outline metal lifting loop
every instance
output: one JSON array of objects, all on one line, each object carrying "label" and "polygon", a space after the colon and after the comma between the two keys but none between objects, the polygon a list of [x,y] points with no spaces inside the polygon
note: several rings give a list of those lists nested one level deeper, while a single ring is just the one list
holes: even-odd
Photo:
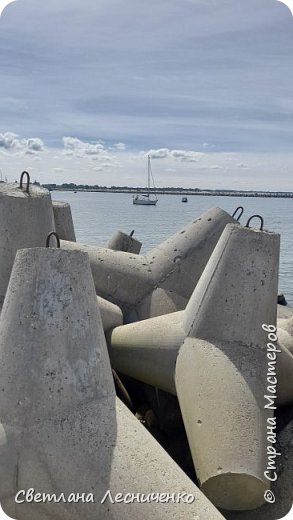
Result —
[{"label": "metal lifting loop", "polygon": [[134,230],[132,230],[130,234],[130,237],[133,237],[134,232],[136,231]]},{"label": "metal lifting loop", "polygon": [[259,218],[261,222],[260,230],[262,231],[263,229],[264,221],[262,216],[258,215],[254,215],[250,217],[247,222],[246,227],[250,228],[249,227],[249,225],[252,219],[257,218]]},{"label": "metal lifting loop", "polygon": [[50,246],[50,240],[52,236],[55,236],[57,243],[57,248],[60,248],[60,239],[57,233],[53,231],[54,232],[52,232],[47,236],[46,243],[46,248],[49,248]]},{"label": "metal lifting loop", "polygon": [[240,209],[241,211],[237,219],[236,219],[238,222],[241,217],[244,211],[244,208],[241,206],[239,206],[239,208],[238,206],[232,215],[232,217],[236,217],[235,216]]},{"label": "metal lifting loop", "polygon": [[20,178],[20,189],[23,189],[23,179],[26,174],[27,178],[26,192],[29,193],[30,180],[30,176],[28,172],[27,171],[23,171]]}]

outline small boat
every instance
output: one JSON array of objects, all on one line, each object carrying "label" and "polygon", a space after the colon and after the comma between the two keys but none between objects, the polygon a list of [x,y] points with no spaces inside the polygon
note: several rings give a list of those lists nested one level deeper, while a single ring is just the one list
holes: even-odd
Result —
[{"label": "small boat", "polygon": [[189,202],[188,201],[187,197],[182,197],[182,198],[181,202],[185,203]]},{"label": "small boat", "polygon": [[158,200],[157,196],[154,194],[152,199],[152,195],[150,191],[150,179],[152,176],[153,186],[154,184],[153,176],[152,174],[150,161],[150,157],[148,154],[148,184],[147,193],[141,194],[137,194],[137,195],[133,197],[133,204],[138,205],[143,205],[154,206],[157,204]]}]

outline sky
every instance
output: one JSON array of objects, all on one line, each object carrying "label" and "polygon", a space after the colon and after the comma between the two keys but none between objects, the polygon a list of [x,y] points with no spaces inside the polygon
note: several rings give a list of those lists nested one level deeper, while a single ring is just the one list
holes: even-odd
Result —
[{"label": "sky", "polygon": [[31,0],[17,0],[5,8],[0,19],[0,168],[3,179],[17,180],[22,170],[29,170],[33,179],[43,183],[75,182],[81,184],[145,186],[147,170],[147,153],[152,157],[152,168],[157,186],[275,190],[293,191],[292,175],[293,167],[293,17],[285,5],[275,0],[152,0],[145,2],[134,0],[52,0],[48,3]]}]

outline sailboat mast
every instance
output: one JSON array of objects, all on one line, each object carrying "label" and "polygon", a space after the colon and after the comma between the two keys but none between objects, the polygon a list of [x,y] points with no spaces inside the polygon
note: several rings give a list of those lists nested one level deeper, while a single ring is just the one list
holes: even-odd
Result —
[{"label": "sailboat mast", "polygon": [[150,189],[150,157],[148,154],[148,195],[149,197]]}]

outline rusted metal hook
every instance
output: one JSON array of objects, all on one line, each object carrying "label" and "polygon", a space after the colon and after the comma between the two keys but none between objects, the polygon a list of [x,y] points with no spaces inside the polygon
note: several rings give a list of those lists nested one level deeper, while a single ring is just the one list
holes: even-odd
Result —
[{"label": "rusted metal hook", "polygon": [[29,193],[30,181],[30,176],[28,172],[27,171],[23,171],[20,178],[20,184],[19,188],[22,189],[23,189],[23,179],[26,174],[27,177],[26,192]]},{"label": "rusted metal hook", "polygon": [[250,227],[249,225],[252,219],[257,218],[259,218],[261,222],[260,230],[262,231],[263,229],[264,221],[262,216],[258,215],[254,215],[250,217],[247,222],[246,227]]},{"label": "rusted metal hook", "polygon": [[57,233],[53,231],[47,236],[46,243],[46,248],[49,248],[50,246],[50,241],[52,236],[54,236],[56,238],[57,244],[57,248],[60,248],[60,239]]},{"label": "rusted metal hook", "polygon": [[241,217],[244,211],[244,208],[241,206],[239,206],[239,208],[238,206],[232,215],[233,219],[234,218],[238,211],[241,210],[241,211],[237,219],[236,219],[238,222]]}]

